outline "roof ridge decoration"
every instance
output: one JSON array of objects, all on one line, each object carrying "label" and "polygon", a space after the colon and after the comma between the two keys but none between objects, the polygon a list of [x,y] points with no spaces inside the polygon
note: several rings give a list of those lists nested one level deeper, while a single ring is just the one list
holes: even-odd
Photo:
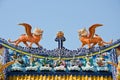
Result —
[{"label": "roof ridge decoration", "polygon": [[98,44],[100,46],[104,46],[106,44],[111,44],[113,40],[112,40],[109,42],[107,42],[103,41],[103,40],[99,35],[95,34],[96,28],[104,25],[100,24],[93,24],[93,25],[89,27],[89,32],[84,28],[79,30],[78,32],[79,34],[79,38],[82,43],[82,46],[80,47],[85,47],[83,46],[88,45],[88,48],[91,48]]},{"label": "roof ridge decoration", "polygon": [[[32,29],[31,25],[30,25],[26,23],[22,23],[18,24],[21,25],[25,27],[26,34],[23,34],[21,39],[21,35],[18,40],[13,42],[15,44],[11,44],[12,41],[8,40],[8,41],[4,39],[0,38],[0,44],[4,45],[3,46],[11,49],[24,54],[31,55],[31,54],[35,57],[41,58],[48,57],[53,58],[51,59],[56,59],[60,56],[64,59],[72,59],[73,57],[74,56],[80,58],[87,56],[85,55],[91,56],[111,50],[113,48],[120,46],[120,39],[112,43],[112,41],[110,42],[104,42],[102,39],[102,38],[95,34],[95,29],[100,26],[102,26],[102,24],[96,24],[92,25],[89,29],[89,35],[86,29],[81,29],[78,31],[80,39],[82,43],[82,47],[80,48],[75,49],[77,50],[70,50],[64,47],[63,46],[63,42],[66,40],[64,36],[64,32],[60,31],[56,34],[56,36],[55,41],[58,42],[58,48],[51,50],[46,50],[48,49],[41,47],[43,46],[40,46],[38,42],[40,41],[41,38],[43,33],[43,30],[39,29],[39,31],[37,28],[37,34],[39,33],[41,34],[36,36],[40,38],[37,41],[37,42],[34,42],[34,38],[36,35],[34,30],[34,33],[31,33],[31,27]],[[24,42],[26,46],[27,47],[24,47],[17,45],[21,42]],[[37,44],[38,48],[36,48],[32,47],[33,42],[34,43]],[[84,45],[88,45],[88,48],[85,48]],[[30,42],[30,45],[27,44],[27,42]],[[100,45],[96,47],[95,46],[96,44]],[[99,41],[100,40],[95,40],[97,38],[101,40]],[[25,39],[25,40],[23,39],[24,37]],[[104,45],[107,44],[109,45]]]},{"label": "roof ridge decoration", "polygon": [[[25,28],[25,30],[26,34],[22,34],[17,40],[13,41],[9,40],[11,39],[7,40],[11,43],[14,43],[15,46],[19,46],[17,45],[22,42],[24,43],[26,47],[32,47],[33,42],[34,43],[39,47],[41,47],[41,45],[39,43],[42,37],[43,32],[44,31],[38,28],[35,28],[35,29],[32,34],[31,30],[32,28],[30,24],[26,23],[20,23],[19,25],[26,27]],[[27,41],[28,42],[30,42],[29,46],[28,44]]]},{"label": "roof ridge decoration", "polygon": [[112,49],[120,46],[120,39],[119,39],[115,41],[111,44],[103,46],[90,48],[91,49],[85,48],[78,48],[75,50],[70,50],[64,47],[60,48],[58,48],[51,50],[47,50],[47,49],[42,47],[38,48],[35,48],[31,47],[31,48],[19,46],[16,47],[16,46],[10,43],[6,40],[2,38],[0,38],[0,45],[5,46],[3,47],[9,48],[16,51],[17,52],[19,52],[23,54],[30,55],[32,54],[33,56],[39,58],[43,58],[48,57],[52,59],[57,59],[60,55],[61,54],[62,59],[72,59],[73,57],[74,56],[78,58],[81,58],[86,56],[86,55],[90,56],[99,54],[105,52],[110,51]]}]

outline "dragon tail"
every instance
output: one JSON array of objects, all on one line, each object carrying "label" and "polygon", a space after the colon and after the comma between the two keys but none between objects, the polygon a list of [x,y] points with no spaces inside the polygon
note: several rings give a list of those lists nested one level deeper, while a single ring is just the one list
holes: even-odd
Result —
[{"label": "dragon tail", "polygon": [[110,44],[114,41],[112,40],[109,42],[107,42],[103,41],[104,44]]},{"label": "dragon tail", "polygon": [[11,39],[8,39],[8,42],[11,43],[15,43],[19,40],[11,41]]}]

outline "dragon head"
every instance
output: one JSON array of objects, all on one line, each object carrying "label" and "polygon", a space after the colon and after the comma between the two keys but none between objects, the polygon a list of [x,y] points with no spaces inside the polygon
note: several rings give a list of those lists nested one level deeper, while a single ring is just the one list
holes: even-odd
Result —
[{"label": "dragon head", "polygon": [[85,28],[78,30],[79,36],[79,37],[83,36],[87,36],[88,34],[87,30],[85,29],[87,28]]},{"label": "dragon head", "polygon": [[33,32],[34,35],[41,36],[43,34],[43,30],[39,29],[40,28],[35,28]]}]

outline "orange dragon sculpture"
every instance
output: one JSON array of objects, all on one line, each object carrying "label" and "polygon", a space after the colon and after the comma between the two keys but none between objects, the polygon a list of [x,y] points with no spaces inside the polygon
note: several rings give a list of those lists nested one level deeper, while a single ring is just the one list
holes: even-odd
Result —
[{"label": "orange dragon sculpture", "polygon": [[[22,42],[27,46],[25,47],[32,47],[33,42],[34,43],[39,47],[40,47],[39,42],[41,40],[43,32],[44,31],[38,28],[34,28],[36,29],[32,32],[34,33],[31,33],[31,29],[32,29],[31,25],[26,23],[21,23],[18,25],[21,25],[25,27],[26,34],[22,34],[16,41],[11,41],[10,39],[8,40],[10,43],[14,43],[16,47],[17,46],[18,46],[19,43]],[[27,42],[30,42],[30,44],[29,46]]]},{"label": "orange dragon sculpture", "polygon": [[104,46],[106,44],[111,44],[112,43],[112,39],[111,42],[107,42],[103,41],[103,40],[99,35],[95,34],[95,29],[100,26],[104,26],[101,24],[95,24],[93,25],[89,28],[89,34],[88,31],[84,28],[85,29],[81,29],[77,32],[79,33],[79,38],[82,43],[82,46],[80,47],[85,47],[83,46],[88,45],[88,48],[91,48],[97,44],[100,46]]}]

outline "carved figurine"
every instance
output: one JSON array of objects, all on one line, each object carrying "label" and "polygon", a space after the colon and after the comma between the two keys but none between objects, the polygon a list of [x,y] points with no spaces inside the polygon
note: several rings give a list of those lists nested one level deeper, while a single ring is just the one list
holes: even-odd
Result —
[{"label": "carved figurine", "polygon": [[[19,43],[22,42],[27,46],[25,47],[32,47],[33,42],[34,43],[39,47],[40,47],[39,42],[41,40],[43,32],[44,31],[38,28],[34,28],[36,29],[32,32],[34,33],[31,33],[31,29],[32,29],[31,25],[30,25],[26,23],[21,23],[18,25],[21,25],[25,27],[26,34],[22,34],[17,40],[13,41],[9,40],[11,39],[7,40],[11,43],[14,43],[17,47]],[[27,44],[27,42],[30,42],[30,45]]]},{"label": "carved figurine", "polygon": [[99,35],[95,34],[95,29],[100,26],[102,26],[102,24],[95,24],[93,25],[89,28],[89,34],[88,31],[84,28],[85,29],[81,29],[77,32],[79,33],[79,38],[82,43],[82,46],[80,47],[84,47],[87,43],[89,49],[90,48],[91,48],[97,44],[100,46],[104,46],[106,44],[111,44],[112,43],[112,39],[111,42],[107,42],[103,41],[103,40]]},{"label": "carved figurine", "polygon": [[59,57],[55,62],[54,66],[56,67],[57,66],[64,66],[65,68],[66,64],[65,61],[60,58],[62,57]]},{"label": "carved figurine", "polygon": [[102,57],[98,57],[96,60],[97,65],[101,67],[105,65],[105,59]]}]

